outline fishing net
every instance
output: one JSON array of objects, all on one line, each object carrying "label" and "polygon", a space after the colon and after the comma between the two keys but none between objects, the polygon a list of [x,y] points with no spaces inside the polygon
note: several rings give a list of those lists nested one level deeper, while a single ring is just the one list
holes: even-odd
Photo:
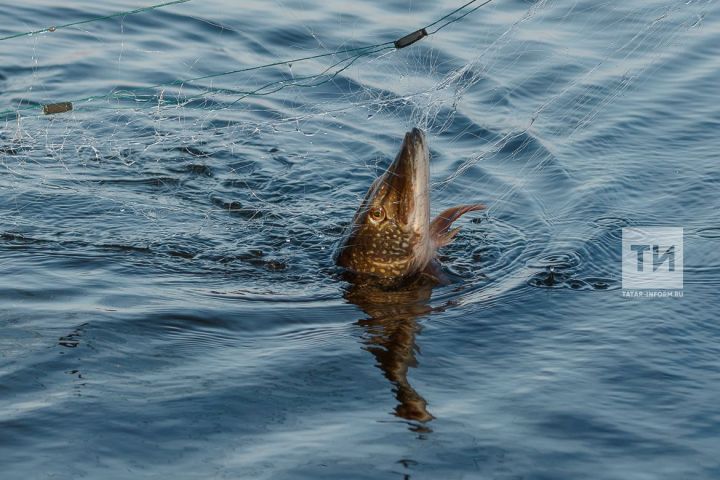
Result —
[{"label": "fishing net", "polygon": [[[510,266],[529,242],[512,222],[517,210],[532,211],[542,200],[527,195],[543,176],[557,176],[561,158],[584,152],[603,158],[613,151],[588,140],[592,124],[669,63],[678,44],[692,37],[709,7],[710,1],[584,2],[498,0],[484,3],[472,2],[455,11],[408,2],[368,5],[369,13],[359,17],[338,6],[310,12],[278,2],[246,6],[241,14],[223,11],[223,5],[191,2],[1,40],[0,62],[0,188],[3,192],[1,230],[6,243],[46,249],[48,244],[64,255],[103,257],[112,249],[122,258],[117,269],[147,266],[174,273],[216,272],[219,286],[225,279],[263,271],[267,290],[279,279],[319,286],[332,266],[330,252],[370,182],[393,157],[404,132],[415,125],[427,131],[432,151],[434,209],[477,200],[487,203],[496,228],[483,230],[480,223],[468,225],[468,235],[454,247],[468,254],[451,266],[458,274],[475,275],[472,258],[488,261],[483,274]],[[28,30],[44,28],[41,6],[4,6],[26,20]],[[425,25],[430,36],[399,50],[391,42]],[[84,18],[98,6],[88,1],[86,10],[69,11],[66,17]],[[511,170],[512,179],[497,172]]]}]

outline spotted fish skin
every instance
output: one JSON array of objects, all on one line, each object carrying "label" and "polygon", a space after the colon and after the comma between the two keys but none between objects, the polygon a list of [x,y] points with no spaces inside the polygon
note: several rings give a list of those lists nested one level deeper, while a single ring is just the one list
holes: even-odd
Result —
[{"label": "spotted fish skin", "polygon": [[406,134],[397,157],[384,174],[374,181],[355,215],[336,256],[336,263],[353,273],[385,280],[405,278],[432,268],[437,249],[452,242],[459,229],[450,229],[453,222],[466,213],[485,208],[480,204],[463,205],[446,210],[430,222],[429,169],[430,156],[425,134],[419,129],[415,128]]}]

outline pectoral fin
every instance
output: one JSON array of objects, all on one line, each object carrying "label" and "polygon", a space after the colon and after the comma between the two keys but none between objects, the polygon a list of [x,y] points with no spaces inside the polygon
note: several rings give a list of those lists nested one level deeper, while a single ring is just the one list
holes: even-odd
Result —
[{"label": "pectoral fin", "polygon": [[430,224],[430,234],[437,248],[450,244],[459,231],[459,228],[449,229],[455,221],[466,213],[485,209],[485,206],[480,204],[475,204],[471,205],[463,205],[454,207],[447,209],[438,215]]}]

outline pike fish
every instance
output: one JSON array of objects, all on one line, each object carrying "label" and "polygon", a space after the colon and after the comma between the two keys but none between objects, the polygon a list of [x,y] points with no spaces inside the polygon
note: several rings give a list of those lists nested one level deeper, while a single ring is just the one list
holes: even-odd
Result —
[{"label": "pike fish", "polygon": [[438,249],[451,243],[460,228],[451,228],[453,223],[464,214],[486,208],[480,204],[459,205],[443,211],[431,221],[430,216],[429,167],[430,156],[426,136],[420,129],[415,128],[405,135],[400,151],[386,172],[374,181],[354,217],[335,258],[337,264],[354,274],[384,282],[393,282],[425,273],[439,281],[442,276],[436,256]]}]

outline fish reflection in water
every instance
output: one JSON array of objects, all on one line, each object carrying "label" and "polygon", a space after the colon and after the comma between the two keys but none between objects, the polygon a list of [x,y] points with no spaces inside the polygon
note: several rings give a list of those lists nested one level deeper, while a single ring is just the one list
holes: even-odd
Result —
[{"label": "fish reflection in water", "polygon": [[413,388],[408,379],[409,368],[418,366],[416,337],[420,332],[419,319],[434,310],[429,304],[432,289],[436,284],[435,280],[425,275],[421,275],[401,286],[386,287],[374,282],[365,283],[355,280],[348,288],[345,294],[346,299],[363,310],[369,317],[358,322],[365,330],[363,340],[365,347],[375,358],[378,366],[394,387],[394,392],[398,403],[393,414],[403,419],[425,423],[434,418],[427,408],[427,401]]},{"label": "fish reflection in water", "polygon": [[436,257],[438,249],[451,244],[460,228],[452,228],[454,222],[467,213],[484,209],[483,205],[477,203],[460,205],[445,210],[431,221],[430,216],[429,151],[427,138],[422,130],[414,128],[406,133],[396,158],[384,173],[373,182],[355,214],[335,255],[336,264],[344,269],[351,285],[346,292],[346,299],[360,307],[369,317],[359,323],[366,329],[365,346],[375,357],[379,366],[393,385],[398,403],[395,409],[396,416],[423,424],[434,418],[427,409],[427,402],[408,382],[408,368],[417,366],[416,351],[416,337],[420,330],[418,318],[432,311],[428,302],[434,285],[448,282]]}]

